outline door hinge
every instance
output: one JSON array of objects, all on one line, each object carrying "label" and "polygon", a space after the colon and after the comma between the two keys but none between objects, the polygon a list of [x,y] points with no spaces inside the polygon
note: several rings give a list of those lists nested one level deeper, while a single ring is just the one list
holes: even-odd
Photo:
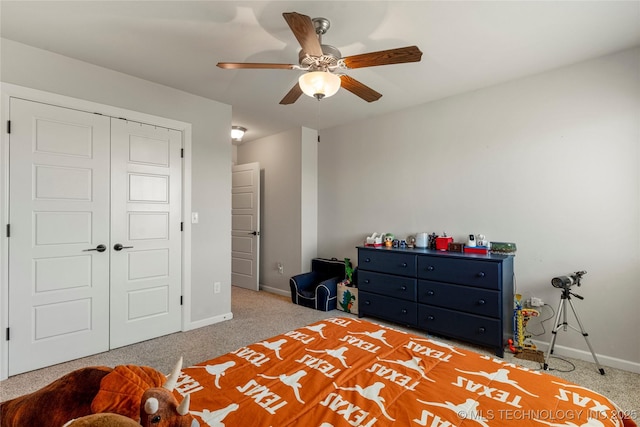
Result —
[{"label": "door hinge", "polygon": [[181,222],[180,225],[180,231],[183,231],[184,229],[184,222]]},{"label": "door hinge", "polygon": [[9,341],[10,339],[10,329],[8,326],[6,329],[6,340]]},{"label": "door hinge", "polygon": [[183,303],[183,297],[181,294],[180,299],[180,304],[182,307]]},{"label": "door hinge", "polygon": [[7,133],[10,134],[11,134],[11,120],[8,120],[7,123]]},{"label": "door hinge", "polygon": [[184,158],[184,150],[182,147],[181,152],[181,158]]},{"label": "door hinge", "polygon": [[6,237],[10,237],[10,224],[7,224],[6,227]]}]

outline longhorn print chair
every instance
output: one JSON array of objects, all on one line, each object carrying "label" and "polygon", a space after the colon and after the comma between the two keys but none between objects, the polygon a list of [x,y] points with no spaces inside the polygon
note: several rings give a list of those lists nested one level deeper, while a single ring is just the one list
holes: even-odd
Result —
[{"label": "longhorn print chair", "polygon": [[292,303],[322,311],[328,311],[336,309],[337,301],[337,284],[345,279],[345,263],[335,258],[330,259],[316,258],[311,260],[311,271],[290,277],[290,284]]}]

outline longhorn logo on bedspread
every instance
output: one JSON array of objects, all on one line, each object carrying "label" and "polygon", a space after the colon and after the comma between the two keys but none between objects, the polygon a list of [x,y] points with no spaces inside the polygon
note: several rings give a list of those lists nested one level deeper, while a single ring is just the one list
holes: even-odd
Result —
[{"label": "longhorn logo on bedspread", "polygon": [[258,376],[268,379],[277,379],[285,385],[293,389],[296,399],[302,404],[306,403],[301,399],[299,392],[302,387],[299,381],[302,377],[308,375],[304,370],[300,370],[291,375],[282,374],[278,376],[269,376],[262,374],[258,374]]},{"label": "longhorn logo on bedspread", "polygon": [[414,341],[421,342],[427,342],[446,349],[453,353],[463,356],[466,356],[466,354],[457,350],[454,346],[435,340],[428,338],[424,338],[426,339],[413,339]]},{"label": "longhorn logo on bedspread", "polygon": [[225,424],[222,422],[226,416],[235,411],[239,408],[239,404],[233,403],[226,407],[218,410],[212,411],[205,409],[201,412],[195,411],[190,411],[191,414],[198,416],[211,427],[225,427]]},{"label": "longhorn logo on bedspread", "polygon": [[[466,399],[465,402],[459,404],[455,404],[449,401],[442,402],[432,402],[416,399],[420,403],[427,405],[444,408],[452,411],[450,419],[452,420],[451,425],[457,425],[462,420],[467,420],[474,421],[484,427],[489,427],[488,420],[481,415],[478,411],[479,403],[473,399]],[[441,420],[439,416],[434,414],[427,410],[423,410],[420,419],[414,419],[415,422],[422,426],[431,425],[438,425]],[[429,421],[429,417],[433,417],[433,422]]]},{"label": "longhorn logo on bedspread", "polygon": [[445,362],[449,362],[453,354],[448,354],[443,351],[434,349],[428,346],[416,343],[415,341],[411,340],[404,347],[420,355],[426,356],[432,358]]},{"label": "longhorn logo on bedspread", "polygon": [[202,368],[206,369],[207,373],[215,377],[214,381],[215,385],[218,389],[221,389],[219,382],[220,378],[225,375],[226,370],[236,365],[236,362],[232,361],[228,361],[223,363],[214,365],[196,366],[193,368]]},{"label": "longhorn logo on bedspread", "polygon": [[393,346],[387,342],[387,341],[384,335],[386,331],[382,329],[379,330],[374,332],[364,331],[366,332],[349,332],[350,334],[355,335],[364,335],[372,339],[377,340],[381,342],[386,346],[392,348]]},{"label": "longhorn logo on bedspread", "polygon": [[407,360],[395,359],[397,360],[383,359],[376,357],[380,361],[399,365],[411,370],[418,372],[421,376],[424,379],[431,382],[435,382],[436,381],[426,376],[424,367],[421,365],[422,359],[418,357],[413,357]]},{"label": "longhorn logo on bedspread", "polygon": [[350,368],[346,362],[346,357],[345,352],[348,350],[347,347],[340,347],[337,349],[313,350],[309,349],[306,351],[316,353],[325,353],[329,356],[338,359],[345,368]]},{"label": "longhorn logo on bedspread", "polygon": [[267,341],[265,341],[255,344],[258,345],[263,346],[270,350],[272,350],[276,355],[276,356],[279,360],[283,360],[283,359],[280,354],[280,350],[282,349],[283,344],[284,344],[288,341],[285,339],[279,339],[279,340],[271,342]]},{"label": "longhorn logo on bedspread", "polygon": [[510,370],[502,368],[493,373],[489,373],[485,371],[467,371],[455,368],[456,371],[471,375],[481,376],[493,382],[493,381],[504,384],[509,385],[533,397],[539,397],[534,394],[529,392],[520,386],[517,381],[508,378]]},{"label": "longhorn logo on bedspread", "polygon": [[317,333],[324,339],[326,339],[326,338],[323,333],[323,330],[326,326],[327,325],[323,323],[319,323],[321,324],[312,325],[304,327],[304,329],[307,329]]},{"label": "longhorn logo on bedspread", "polygon": [[385,417],[392,421],[396,421],[387,412],[384,404],[385,400],[380,394],[382,389],[386,386],[381,382],[375,382],[374,384],[364,387],[356,384],[354,387],[340,387],[335,383],[333,383],[334,387],[339,390],[348,391],[353,391],[357,393],[366,399],[372,401],[378,406]]}]

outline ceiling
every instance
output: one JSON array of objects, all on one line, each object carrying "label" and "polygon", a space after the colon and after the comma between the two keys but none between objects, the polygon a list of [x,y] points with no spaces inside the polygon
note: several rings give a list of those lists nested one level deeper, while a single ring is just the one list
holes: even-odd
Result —
[{"label": "ceiling", "polygon": [[[0,5],[0,33],[2,37],[81,60],[232,105],[233,124],[249,128],[244,141],[255,139],[300,126],[324,129],[485,87],[640,45],[640,1],[235,1],[2,1]],[[279,105],[280,100],[296,82],[301,70],[226,70],[216,67],[217,62],[254,62],[297,63],[299,45],[282,16],[283,12],[293,11],[313,17],[328,17],[331,27],[321,42],[337,47],[345,56],[412,45],[417,45],[423,53],[422,62],[355,69],[346,73],[384,95],[379,101],[368,103],[345,90],[320,101],[304,95],[293,105]]]}]

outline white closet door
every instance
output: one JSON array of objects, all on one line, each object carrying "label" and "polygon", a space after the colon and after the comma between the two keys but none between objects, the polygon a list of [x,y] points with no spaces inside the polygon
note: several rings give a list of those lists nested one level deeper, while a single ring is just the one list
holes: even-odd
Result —
[{"label": "white closet door", "polygon": [[182,162],[181,156],[182,134],[178,131],[112,118],[111,209],[111,349],[181,330],[181,184]]},{"label": "white closet door", "polygon": [[[12,98],[10,102],[11,132],[9,136],[10,171],[9,246],[9,376],[107,350],[109,349],[109,173],[110,119],[103,116]],[[106,250],[101,252],[94,249],[103,244]]]},{"label": "white closet door", "polygon": [[239,287],[259,291],[259,274],[260,202],[260,166],[258,162],[233,166],[232,172],[232,279],[232,284]]}]

